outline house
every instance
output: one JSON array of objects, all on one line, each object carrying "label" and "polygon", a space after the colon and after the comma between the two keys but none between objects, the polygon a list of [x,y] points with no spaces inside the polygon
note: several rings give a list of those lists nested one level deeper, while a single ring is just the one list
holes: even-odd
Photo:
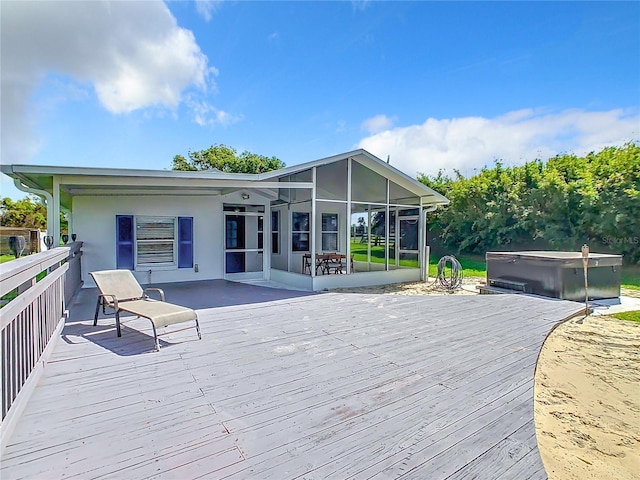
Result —
[{"label": "house", "polygon": [[164,283],[214,279],[243,280],[269,280],[306,290],[393,283],[423,279],[426,263],[426,214],[449,202],[446,198],[366,151],[361,149],[262,174],[234,174],[217,171],[178,171],[18,165],[1,165],[1,171],[12,178],[20,190],[41,196],[48,204],[49,235],[60,239],[59,213],[66,212],[70,231],[83,243],[82,280],[85,286],[93,286],[88,271],[122,268],[131,269],[141,283]]}]

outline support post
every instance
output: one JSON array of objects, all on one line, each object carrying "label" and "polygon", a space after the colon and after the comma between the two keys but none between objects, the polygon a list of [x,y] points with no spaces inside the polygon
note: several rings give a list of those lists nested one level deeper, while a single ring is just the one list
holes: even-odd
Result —
[{"label": "support post", "polygon": [[385,218],[385,271],[389,271],[389,260],[390,228],[390,219],[389,196],[390,184],[389,179],[386,179],[386,183]]},{"label": "support post", "polygon": [[53,244],[54,248],[59,246],[61,241],[60,220],[60,181],[58,176],[54,175],[53,178],[53,190],[52,194],[53,198],[53,205],[51,205],[52,215],[53,215],[51,229],[48,224],[48,230],[53,237],[54,242]]},{"label": "support post", "polygon": [[272,217],[271,202],[269,201],[263,217],[263,279],[266,281],[270,280],[271,258],[273,249],[272,244]]},{"label": "support post", "polygon": [[351,256],[351,216],[352,184],[351,186],[352,178],[352,159],[349,157],[347,167],[347,192],[346,215],[346,250],[346,270],[347,274],[351,274],[351,262],[350,260]]},{"label": "support post", "polygon": [[317,167],[312,167],[312,182],[313,184],[311,194],[311,208],[310,231],[311,238],[310,239],[310,260],[311,264],[310,269],[310,274],[313,279],[316,275],[316,224],[317,220],[316,215],[317,208],[316,203],[316,189],[317,171]]}]

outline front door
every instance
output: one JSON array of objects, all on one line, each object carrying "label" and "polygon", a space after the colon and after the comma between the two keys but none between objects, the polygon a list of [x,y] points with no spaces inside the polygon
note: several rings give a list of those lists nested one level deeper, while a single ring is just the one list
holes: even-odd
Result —
[{"label": "front door", "polygon": [[419,243],[419,215],[411,215],[415,210],[409,210],[400,213],[410,213],[407,215],[399,216],[398,220],[399,242],[399,263],[400,267],[419,268],[419,251],[420,247]]},{"label": "front door", "polygon": [[226,213],[225,218],[225,273],[240,273],[246,271],[245,246],[246,240],[245,217],[242,215],[235,215]]},{"label": "front door", "polygon": [[263,271],[263,231],[264,207],[241,206],[225,206],[225,274],[234,274]]}]

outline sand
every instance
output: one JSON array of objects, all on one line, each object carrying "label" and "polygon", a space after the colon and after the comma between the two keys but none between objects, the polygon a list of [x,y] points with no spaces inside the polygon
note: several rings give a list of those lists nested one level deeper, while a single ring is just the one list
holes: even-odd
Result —
[{"label": "sand", "polygon": [[332,291],[347,293],[384,294],[407,295],[474,295],[478,294],[478,287],[486,282],[484,277],[465,277],[460,288],[451,291],[444,288],[431,277],[428,282],[411,282],[376,286],[332,289]]},{"label": "sand", "polygon": [[590,316],[581,323],[574,319],[558,326],[545,341],[538,361],[535,379],[534,405],[536,430],[540,454],[550,479],[586,479],[611,480],[640,479],[640,324],[603,316]]}]

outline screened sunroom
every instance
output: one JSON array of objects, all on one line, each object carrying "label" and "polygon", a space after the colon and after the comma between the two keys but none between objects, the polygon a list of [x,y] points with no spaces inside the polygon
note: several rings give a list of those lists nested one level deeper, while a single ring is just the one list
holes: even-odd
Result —
[{"label": "screened sunroom", "polygon": [[[271,201],[271,248],[270,279],[310,290],[391,283],[423,279],[426,263],[426,215],[438,206],[449,203],[446,198],[363,150],[353,152],[274,172],[282,187],[278,189],[277,199]],[[292,189],[287,184],[296,185]]]}]

